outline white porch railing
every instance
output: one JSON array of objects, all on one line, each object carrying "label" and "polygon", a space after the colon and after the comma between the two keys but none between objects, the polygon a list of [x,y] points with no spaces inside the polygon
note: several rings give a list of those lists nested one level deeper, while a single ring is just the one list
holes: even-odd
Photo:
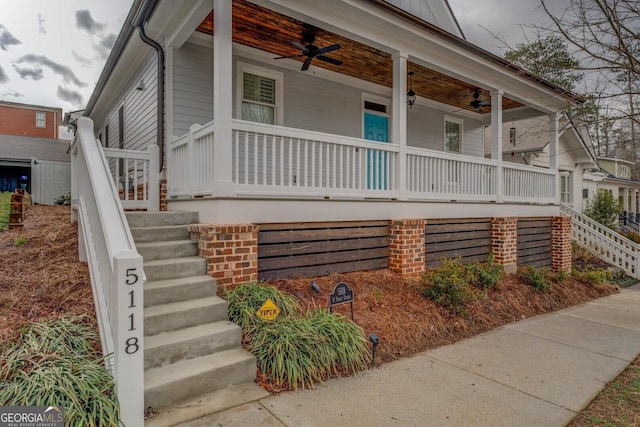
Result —
[{"label": "white porch railing", "polygon": [[118,192],[122,206],[126,209],[145,209],[149,211],[157,211],[159,207],[159,150],[157,145],[153,144],[145,151],[128,150],[109,148],[103,148],[104,155],[106,156],[113,181],[117,183]]},{"label": "white porch railing", "polygon": [[111,172],[101,147],[94,135],[93,122],[87,118],[80,118],[78,122],[78,128],[72,146],[71,164],[72,168],[72,220],[79,222],[79,257],[88,263],[102,346],[104,355],[113,354],[108,366],[114,376],[122,423],[133,426],[143,425],[144,413],[143,317],[143,260],[136,250]]},{"label": "white porch railing", "polygon": [[561,204],[560,210],[562,214],[572,218],[572,236],[574,241],[600,258],[622,269],[629,275],[637,279],[640,278],[640,246],[628,239],[569,207],[565,204]]},{"label": "white porch railing", "polygon": [[[498,201],[497,161],[410,147],[403,151],[398,145],[238,120],[234,120],[230,153],[232,193],[238,196],[333,198],[373,198],[396,199],[403,197],[415,200]],[[203,126],[193,125],[188,133],[169,143],[168,197],[215,196],[213,178],[213,122]],[[556,203],[556,172],[544,169],[503,163],[504,201],[511,202],[550,204]],[[400,173],[405,173],[406,188],[400,188]],[[405,156],[405,167],[400,171],[401,156]]]}]

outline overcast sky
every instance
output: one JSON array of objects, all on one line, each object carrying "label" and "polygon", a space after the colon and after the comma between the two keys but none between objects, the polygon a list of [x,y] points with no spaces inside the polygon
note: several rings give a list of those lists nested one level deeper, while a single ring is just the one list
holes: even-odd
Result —
[{"label": "overcast sky", "polygon": [[65,112],[83,108],[90,95],[129,10],[133,0],[0,0],[0,100],[62,108]]},{"label": "overcast sky", "polygon": [[[83,108],[86,104],[98,79],[110,50],[122,26],[133,0],[0,0],[0,100],[62,108],[65,112]],[[448,0],[468,41],[499,55],[503,54],[504,46],[493,37],[490,32],[505,40],[512,46],[523,40],[523,24],[539,24],[545,21],[545,14],[539,10],[539,0]],[[568,0],[556,0],[554,5],[563,4]]]}]

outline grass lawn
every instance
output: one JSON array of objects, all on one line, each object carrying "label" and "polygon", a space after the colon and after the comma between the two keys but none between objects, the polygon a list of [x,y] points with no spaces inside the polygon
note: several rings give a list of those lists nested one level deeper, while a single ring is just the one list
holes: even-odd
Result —
[{"label": "grass lawn", "polygon": [[11,192],[0,192],[0,231],[3,231],[7,229],[9,220],[10,205],[11,199]]}]

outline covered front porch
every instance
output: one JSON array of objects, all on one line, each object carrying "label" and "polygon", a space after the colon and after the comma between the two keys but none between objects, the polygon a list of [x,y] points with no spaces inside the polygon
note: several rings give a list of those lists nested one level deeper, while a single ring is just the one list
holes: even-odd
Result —
[{"label": "covered front porch", "polygon": [[[319,5],[282,0],[274,1],[198,1],[187,19],[174,23],[166,35],[167,67],[166,161],[167,197],[170,209],[198,203],[198,210],[220,211],[234,200],[281,202],[280,212],[292,213],[292,201],[394,202],[395,217],[411,215],[407,207],[416,202],[448,203],[449,216],[470,216],[464,204],[492,206],[482,209],[507,212],[524,211],[523,205],[540,207],[543,215],[557,213],[559,182],[555,153],[558,145],[558,113],[576,98],[571,94],[544,82],[469,43],[384,2],[373,1],[375,11],[356,2],[341,3],[328,10]],[[503,162],[501,154],[503,121],[547,115],[551,161],[548,169]],[[331,60],[310,59],[298,49],[307,42],[316,47],[339,46],[325,55]],[[204,214],[208,220],[236,217],[237,208],[230,215]],[[491,140],[485,142],[483,128],[492,126]],[[484,145],[491,146],[491,158],[484,158]],[[204,208],[203,201],[209,200],[211,208]]]}]

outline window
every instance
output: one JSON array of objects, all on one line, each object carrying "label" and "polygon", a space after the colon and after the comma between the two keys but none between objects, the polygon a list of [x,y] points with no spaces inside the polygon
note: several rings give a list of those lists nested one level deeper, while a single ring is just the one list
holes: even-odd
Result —
[{"label": "window", "polygon": [[583,192],[582,195],[583,199],[588,199],[589,197],[589,189],[585,188],[584,190],[583,188]]},{"label": "window", "polygon": [[560,190],[561,202],[566,203],[571,203],[571,184],[572,186],[571,178],[571,174],[568,172],[562,172],[560,175]]},{"label": "window", "polygon": [[36,114],[36,128],[46,128],[46,114],[45,112],[37,111]]},{"label": "window", "polygon": [[462,120],[455,119],[453,118],[445,117],[444,134],[444,149],[446,152],[461,153],[462,151]]},{"label": "window", "polygon": [[241,99],[239,116],[244,120],[268,124],[279,124],[283,121],[281,117],[282,111],[282,74],[280,73],[245,64],[239,64],[241,83],[241,92],[239,95]]}]

